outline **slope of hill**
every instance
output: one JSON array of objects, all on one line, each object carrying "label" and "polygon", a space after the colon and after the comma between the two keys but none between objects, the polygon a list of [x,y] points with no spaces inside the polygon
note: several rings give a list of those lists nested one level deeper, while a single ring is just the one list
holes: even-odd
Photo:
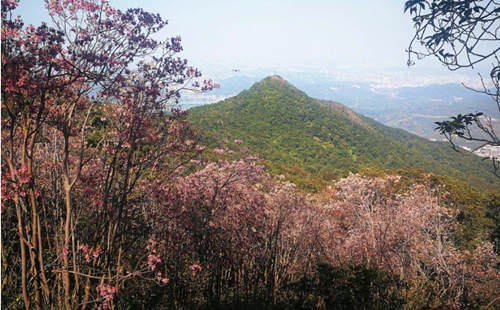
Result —
[{"label": "slope of hill", "polygon": [[314,189],[320,188],[328,180],[367,168],[381,168],[385,169],[414,168],[463,180],[480,189],[499,188],[500,182],[490,173],[488,164],[471,154],[458,154],[444,143],[427,141],[403,130],[390,128],[354,112],[340,103],[313,99],[278,76],[271,76],[255,84],[249,89],[236,96],[217,103],[191,109],[189,118],[192,122],[203,134],[206,145],[215,146],[225,145],[231,147],[234,139],[242,139],[251,151],[261,155],[272,172],[286,175],[293,181],[304,187]]}]

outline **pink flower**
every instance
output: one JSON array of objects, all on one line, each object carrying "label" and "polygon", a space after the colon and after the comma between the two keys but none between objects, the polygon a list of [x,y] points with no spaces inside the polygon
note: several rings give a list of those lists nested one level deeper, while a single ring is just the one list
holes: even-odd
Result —
[{"label": "pink flower", "polygon": [[162,273],[160,272],[158,272],[157,275],[157,279],[160,283],[165,284],[167,284],[169,281],[169,279],[165,277],[166,278],[162,277]]},{"label": "pink flower", "polygon": [[23,183],[28,183],[30,179],[30,178],[29,176],[25,176],[19,179],[19,181],[20,183],[25,184]]},{"label": "pink flower", "polygon": [[192,271],[192,275],[193,277],[197,275],[196,274],[197,272],[201,272],[202,271],[202,267],[201,266],[197,264],[194,264],[189,267],[191,270]]},{"label": "pink flower", "polygon": [[203,268],[199,265],[198,264],[194,264],[190,266],[190,269],[193,271],[199,271],[201,272]]},{"label": "pink flower", "polygon": [[216,148],[212,151],[215,151],[213,152],[219,155],[223,155],[225,152],[224,150],[219,148]]},{"label": "pink flower", "polygon": [[96,288],[99,292],[101,296],[102,297],[103,297],[105,301],[109,301],[113,300],[114,296],[114,295],[117,291],[117,288],[109,285],[104,285],[102,286],[97,286]]},{"label": "pink flower", "polygon": [[147,250],[152,250],[155,246],[156,248],[156,241],[154,239],[150,238],[149,240],[148,238],[148,245],[146,247]]},{"label": "pink flower", "polygon": [[200,152],[204,150],[205,148],[205,147],[200,145],[196,145],[194,148],[195,151]]},{"label": "pink flower", "polygon": [[79,246],[79,250],[81,250],[85,253],[87,253],[89,250],[89,246],[85,244],[86,245],[81,245]]},{"label": "pink flower", "polygon": [[161,263],[162,260],[161,259],[159,256],[160,255],[149,254],[147,258],[148,264],[148,265],[153,272],[156,268],[156,264],[158,263]]},{"label": "pink flower", "polygon": [[102,248],[98,245],[96,249],[96,250],[93,251],[93,256],[96,258],[99,256],[102,251]]},{"label": "pink flower", "polygon": [[250,161],[258,160],[260,158],[256,155],[250,155],[245,158]]},{"label": "pink flower", "polygon": [[63,252],[62,256],[64,259],[67,258],[67,257],[69,253],[69,250],[66,246],[63,250]]}]

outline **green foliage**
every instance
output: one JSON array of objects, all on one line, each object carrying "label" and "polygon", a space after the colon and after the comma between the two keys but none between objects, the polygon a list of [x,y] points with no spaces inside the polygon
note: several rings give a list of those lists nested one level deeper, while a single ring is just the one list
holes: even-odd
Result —
[{"label": "green foliage", "polygon": [[490,241],[494,244],[496,253],[500,255],[500,193],[491,191],[486,193],[486,217],[493,222],[493,227],[492,231],[490,235]]},{"label": "green foliage", "polygon": [[[282,174],[301,188],[310,191],[316,191],[325,187],[330,180],[345,176],[350,172],[362,172],[367,175],[378,176],[395,173],[402,176],[399,186],[402,192],[414,183],[428,182],[435,188],[441,186],[450,194],[443,203],[448,206],[460,210],[459,219],[460,224],[454,234],[455,243],[458,247],[472,249],[481,240],[498,238],[498,211],[493,206],[495,202],[491,194],[489,199],[479,190],[500,188],[499,182],[489,170],[489,166],[474,155],[454,152],[447,144],[428,141],[402,130],[390,128],[362,116],[337,103],[316,100],[309,97],[278,77],[270,77],[256,84],[250,89],[237,96],[218,103],[190,110],[189,119],[203,134],[205,143],[213,147],[222,145],[235,150],[241,147],[232,141],[243,138],[246,147],[264,157],[264,163],[272,174]],[[488,200],[491,205],[487,211]]]},{"label": "green foliage", "polygon": [[500,187],[500,182],[489,170],[488,165],[472,154],[457,154],[445,143],[428,141],[402,130],[387,127],[371,119],[362,116],[337,103],[317,100],[309,97],[279,77],[273,76],[265,79],[237,96],[218,103],[191,109],[189,117],[194,126],[198,128],[204,137],[204,142],[212,147],[224,145],[234,149],[233,139],[242,139],[251,152],[256,153],[264,157],[266,165],[273,174],[283,174],[289,179],[306,190],[320,190],[328,181],[344,176],[349,172],[358,172],[364,169],[381,167],[391,169],[421,169],[427,172],[451,177],[468,183],[480,189],[494,189]]}]

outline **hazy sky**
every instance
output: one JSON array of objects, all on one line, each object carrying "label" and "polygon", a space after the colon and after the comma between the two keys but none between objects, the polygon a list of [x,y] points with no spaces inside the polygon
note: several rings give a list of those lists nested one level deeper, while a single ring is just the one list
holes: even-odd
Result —
[{"label": "hazy sky", "polygon": [[[142,0],[110,0],[113,5],[120,8],[141,7],[149,11],[156,12],[169,21],[169,25],[161,35],[165,37],[179,35],[183,38],[184,55],[193,65],[210,70],[218,66],[225,69],[235,67],[251,68],[260,67],[279,69],[321,68],[341,71],[347,75],[360,73],[373,74],[377,72],[398,71],[413,75],[420,74],[454,76],[433,59],[427,60],[410,69],[406,68],[406,55],[405,50],[412,34],[411,16],[403,14],[403,0],[250,0],[160,0],[156,1]],[[27,22],[38,24],[45,16],[43,0],[21,0],[19,12]],[[469,70],[460,74],[472,74]]]}]

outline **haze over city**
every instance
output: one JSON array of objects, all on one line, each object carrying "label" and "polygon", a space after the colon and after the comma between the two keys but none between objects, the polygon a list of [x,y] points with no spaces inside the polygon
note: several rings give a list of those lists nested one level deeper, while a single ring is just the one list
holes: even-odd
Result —
[{"label": "haze over city", "polygon": [[[456,83],[465,82],[469,85],[478,85],[477,70],[488,72],[488,64],[482,65],[476,69],[451,72],[433,59],[424,59],[408,69],[406,52],[413,30],[410,16],[403,13],[403,2],[386,0],[334,1],[321,0],[303,1],[284,1],[268,0],[246,1],[241,0],[231,1],[204,1],[200,0],[190,1],[174,0],[170,1],[144,1],[140,3],[141,7],[152,12],[156,12],[169,21],[169,25],[156,36],[160,38],[181,35],[184,52],[180,55],[186,58],[209,78],[219,79],[240,74],[244,75],[280,73],[286,77],[287,72],[323,72],[340,80],[376,82],[382,87],[420,86],[435,83]],[[22,2],[17,10],[28,23],[38,24],[42,18],[47,18],[43,1],[30,0]],[[111,4],[121,9],[137,7],[138,3],[133,0],[111,0]],[[240,73],[233,73],[234,68],[240,69]]]}]

